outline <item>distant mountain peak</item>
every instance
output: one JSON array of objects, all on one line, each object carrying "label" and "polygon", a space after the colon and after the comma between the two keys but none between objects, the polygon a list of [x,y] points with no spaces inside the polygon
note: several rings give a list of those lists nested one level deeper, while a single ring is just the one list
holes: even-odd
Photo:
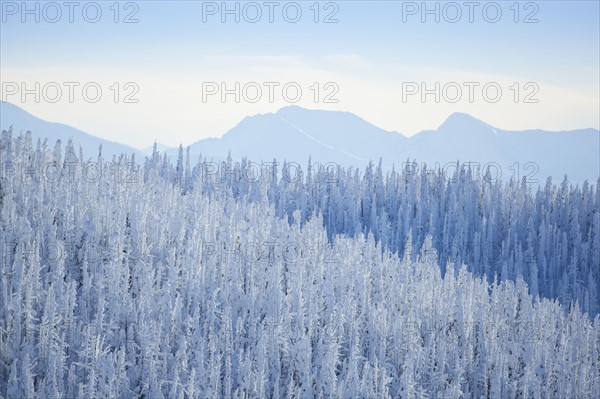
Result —
[{"label": "distant mountain peak", "polygon": [[452,134],[465,135],[475,135],[483,133],[496,133],[496,129],[487,123],[466,113],[456,112],[450,115],[442,124],[438,129],[439,132],[444,132]]},{"label": "distant mountain peak", "polygon": [[307,109],[294,104],[290,104],[281,108],[276,112],[277,114],[282,113],[288,111],[311,111]]}]

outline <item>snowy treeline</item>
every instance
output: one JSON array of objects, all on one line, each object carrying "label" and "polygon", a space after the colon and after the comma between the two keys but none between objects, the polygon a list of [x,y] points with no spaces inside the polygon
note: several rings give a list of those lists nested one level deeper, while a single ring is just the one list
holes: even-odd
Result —
[{"label": "snowy treeline", "polygon": [[[461,174],[455,183],[438,182],[425,176],[391,174],[385,179],[379,169],[369,168],[364,175],[342,169],[335,179],[327,171],[308,172],[303,178],[254,178],[235,179],[235,174],[206,173],[206,162],[191,168],[182,155],[174,167],[156,153],[138,170],[128,157],[106,161],[100,155],[88,168],[72,146],[32,145],[30,137],[2,132],[0,158],[5,168],[0,179],[2,261],[0,269],[0,397],[361,397],[443,398],[476,397],[503,398],[524,397],[591,398],[600,397],[600,315],[592,319],[576,305],[565,308],[557,301],[532,296],[523,278],[530,279],[529,263],[523,261],[532,247],[538,259],[538,281],[554,282],[590,308],[594,289],[581,277],[585,267],[598,276],[591,263],[598,257],[598,191],[549,186],[533,195],[519,185],[505,187]],[[501,240],[500,269],[468,245],[454,246],[446,242],[466,243],[475,238]],[[489,267],[501,277],[490,283],[449,258]]]},{"label": "snowy treeline", "polygon": [[[433,236],[433,249],[438,255],[443,276],[448,262],[468,265],[468,270],[492,282],[495,278],[515,281],[519,275],[528,283],[532,294],[558,299],[566,306],[578,301],[580,308],[594,316],[600,312],[600,192],[597,185],[570,186],[566,177],[557,188],[548,178],[545,185],[530,184],[524,176],[522,182],[501,182],[499,170],[481,170],[458,164],[452,176],[445,176],[443,170],[428,170],[425,166],[416,174],[416,163],[405,162],[399,173],[394,171],[384,175],[380,164],[376,168],[372,163],[363,173],[357,169],[345,169],[333,164],[318,165],[309,162],[304,174],[299,165],[273,162],[261,165],[247,161],[217,163],[201,161],[191,170],[181,148],[177,165],[171,168],[165,156],[161,159],[157,153],[145,163],[144,175],[147,182],[157,175],[187,190],[195,188],[219,197],[246,198],[253,201],[267,200],[275,206],[277,216],[292,215],[295,210],[301,210],[301,225],[314,213],[322,213],[330,241],[337,233],[351,236],[373,233],[375,240],[393,252],[414,254],[420,249],[428,235]],[[411,233],[413,246],[405,247]]]}]

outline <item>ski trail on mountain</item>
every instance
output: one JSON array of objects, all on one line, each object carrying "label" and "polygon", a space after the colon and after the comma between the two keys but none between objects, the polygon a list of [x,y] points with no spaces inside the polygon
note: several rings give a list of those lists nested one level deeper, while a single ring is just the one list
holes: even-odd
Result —
[{"label": "ski trail on mountain", "polygon": [[350,157],[360,161],[367,161],[367,160],[347,151],[334,146],[332,146],[322,142],[287,120],[278,115],[275,115],[280,119],[287,124],[308,138],[312,140],[318,144],[323,146],[329,149],[337,151],[342,153]]}]

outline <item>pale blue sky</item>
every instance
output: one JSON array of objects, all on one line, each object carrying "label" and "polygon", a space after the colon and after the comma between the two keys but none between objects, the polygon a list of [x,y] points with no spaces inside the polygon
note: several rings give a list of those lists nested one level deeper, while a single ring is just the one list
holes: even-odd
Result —
[{"label": "pale blue sky", "polygon": [[[402,17],[410,2],[378,1],[354,1],[320,2],[320,19],[335,9],[330,3],[336,3],[338,23],[313,23],[312,1],[298,2],[304,14],[297,24],[285,22],[281,13],[282,1],[275,11],[275,23],[268,23],[264,1],[258,1],[264,14],[258,23],[234,22],[231,15],[226,23],[221,23],[220,14],[207,16],[208,22],[203,23],[203,8],[210,2],[188,1],[173,2],[137,1],[136,24],[113,23],[112,1],[100,2],[103,14],[97,24],[83,20],[80,7],[75,9],[75,23],[69,23],[66,7],[59,23],[35,22],[30,14],[25,24],[21,22],[21,9],[14,15],[8,15],[14,2],[1,1],[3,11],[0,36],[0,64],[3,82],[95,81],[100,82],[138,82],[138,104],[114,104],[106,100],[92,105],[82,101],[56,103],[8,100],[41,117],[70,124],[95,134],[143,148],[156,139],[170,145],[187,144],[204,137],[221,135],[244,115],[276,111],[285,101],[232,104],[215,101],[205,104],[197,97],[202,82],[297,81],[307,90],[311,82],[335,82],[339,85],[338,104],[311,103],[305,93],[298,105],[314,108],[349,110],[384,128],[412,134],[419,130],[437,127],[450,112],[458,111],[470,113],[502,128],[512,129],[541,128],[552,130],[598,127],[600,56],[599,1],[557,1],[519,2],[519,23],[514,23],[513,1],[498,2],[503,14],[498,23],[487,23],[482,16],[483,1],[474,11],[474,23],[469,22],[465,2],[458,0],[463,15],[459,23],[434,22],[431,14],[423,24],[420,14]],[[441,82],[458,81],[499,82],[504,89],[502,101],[493,105],[478,99],[473,103],[402,103],[398,94],[401,82]],[[513,95],[508,89],[512,82],[535,82],[539,87],[538,104],[517,104],[505,99]],[[522,23],[523,18],[537,8],[538,23]],[[127,10],[121,9],[119,19],[136,9],[131,5]],[[440,10],[449,2],[440,2]]]}]

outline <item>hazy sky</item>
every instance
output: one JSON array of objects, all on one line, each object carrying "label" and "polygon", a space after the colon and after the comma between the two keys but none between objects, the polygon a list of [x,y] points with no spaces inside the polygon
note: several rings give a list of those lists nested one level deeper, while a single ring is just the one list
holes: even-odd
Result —
[{"label": "hazy sky", "polygon": [[[107,2],[28,2],[24,11],[22,2],[1,1],[0,52],[2,98],[44,119],[65,123],[99,136],[141,148],[151,145],[154,140],[170,145],[189,144],[202,138],[220,136],[247,115],[272,112],[297,100],[296,104],[308,108],[350,111],[383,128],[410,135],[424,129],[437,128],[452,111],[467,112],[498,127],[517,130],[532,128],[551,130],[599,127],[600,85],[599,1],[484,2],[312,1],[203,2],[199,1],[164,2],[160,1]],[[231,91],[223,99],[222,88]],[[22,97],[24,87],[32,92]],[[425,88],[430,94],[420,96]]]}]

